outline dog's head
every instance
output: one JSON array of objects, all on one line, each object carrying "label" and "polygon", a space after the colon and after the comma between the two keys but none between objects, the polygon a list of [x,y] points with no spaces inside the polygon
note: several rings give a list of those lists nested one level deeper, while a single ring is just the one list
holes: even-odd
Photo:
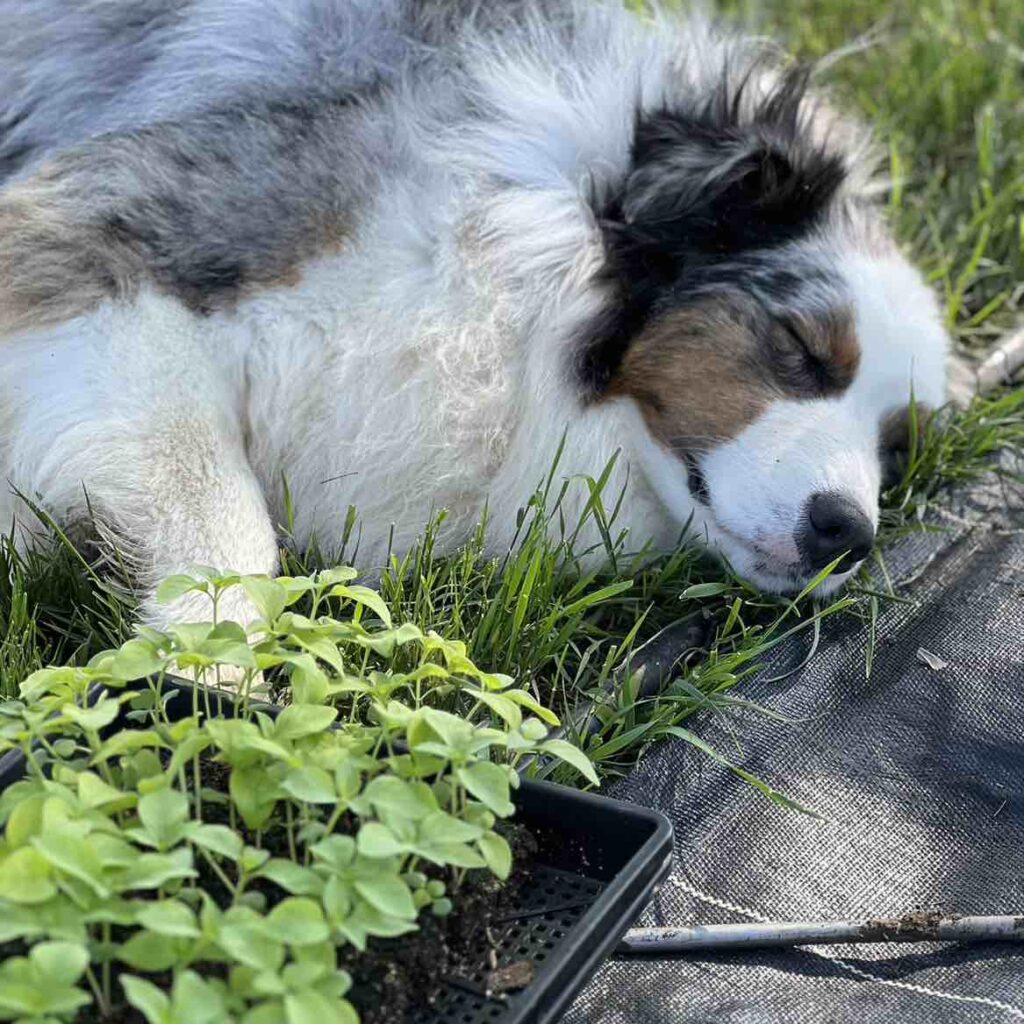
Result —
[{"label": "dog's head", "polygon": [[632,444],[650,484],[677,523],[688,521],[746,577],[768,590],[797,591],[835,558],[847,556],[824,589],[838,586],[870,552],[878,520],[878,496],[890,459],[907,444],[911,395],[922,412],[943,402],[947,341],[933,295],[890,241],[870,200],[861,157],[841,124],[806,97],[804,74],[794,73],[760,86],[723,84],[700,109],[656,111],[638,116],[629,173],[613,192],[595,201],[605,240],[604,307],[598,321],[589,323],[580,347],[579,374],[594,401],[625,400],[637,403],[645,429]]}]

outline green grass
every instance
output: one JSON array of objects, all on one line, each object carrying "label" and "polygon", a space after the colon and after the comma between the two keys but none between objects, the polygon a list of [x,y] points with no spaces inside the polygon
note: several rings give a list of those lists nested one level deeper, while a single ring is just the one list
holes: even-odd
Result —
[{"label": "green grass", "polygon": [[[629,550],[614,526],[617,497],[599,480],[592,482],[591,515],[600,517],[614,571],[598,573],[581,570],[570,530],[550,541],[543,520],[558,515],[559,493],[551,480],[525,511],[519,542],[501,559],[491,559],[485,551],[486,521],[468,546],[452,557],[437,554],[438,520],[415,549],[386,573],[380,586],[396,616],[465,640],[475,661],[491,669],[509,672],[531,686],[567,718],[590,696],[603,695],[613,677],[620,683],[599,707],[600,727],[585,745],[606,776],[626,769],[645,746],[665,735],[679,735],[680,723],[702,707],[727,707],[741,700],[731,691],[781,638],[801,630],[812,641],[822,618],[832,614],[858,614],[864,619],[865,666],[871,663],[875,619],[888,591],[884,571],[825,607],[764,597],[687,546],[667,554]],[[857,34],[879,26],[877,45],[844,59],[827,74],[841,102],[875,121],[894,183],[889,210],[899,235],[945,298],[953,332],[967,347],[980,346],[1012,322],[1024,297],[1024,146],[1024,9],[1014,0],[993,0],[965,5],[939,0],[884,2],[880,0],[728,0],[729,14],[749,17],[758,10],[761,27],[783,37],[803,57],[819,56],[851,41]],[[120,586],[108,585],[65,539],[55,538],[50,548],[21,558],[0,542],[0,693],[12,693],[25,673],[44,663],[74,661],[115,643],[130,633],[131,599]],[[1024,455],[1024,390],[1002,392],[959,413],[945,412],[931,425],[900,486],[884,497],[881,561],[886,543],[920,524],[923,514],[949,484],[965,483],[987,471],[1000,451]],[[636,700],[638,679],[627,671],[631,652],[661,629],[692,617],[705,624],[708,641],[683,657],[674,684],[656,699]],[[351,552],[285,551],[284,571],[299,572],[346,558]]]},{"label": "green grass", "polygon": [[889,207],[897,233],[944,297],[950,326],[962,341],[980,345],[1012,323],[1024,300],[1024,107],[1024,6],[1016,0],[779,0],[728,0],[720,6],[732,16],[780,37],[800,59],[820,58],[868,34],[874,45],[839,61],[825,76],[843,107],[866,116],[874,125],[892,185]]}]

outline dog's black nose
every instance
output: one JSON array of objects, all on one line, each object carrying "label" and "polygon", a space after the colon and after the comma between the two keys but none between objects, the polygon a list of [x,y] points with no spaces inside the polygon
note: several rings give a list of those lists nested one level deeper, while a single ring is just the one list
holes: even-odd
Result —
[{"label": "dog's black nose", "polygon": [[797,546],[806,563],[814,569],[821,569],[844,553],[846,554],[836,571],[844,571],[868,556],[874,541],[875,531],[869,518],[852,498],[839,491],[815,493],[808,499],[803,520],[797,530]]}]

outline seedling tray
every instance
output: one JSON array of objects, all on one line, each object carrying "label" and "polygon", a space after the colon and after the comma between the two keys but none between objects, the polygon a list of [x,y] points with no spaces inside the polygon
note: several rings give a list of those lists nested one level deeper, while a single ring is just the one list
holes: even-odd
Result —
[{"label": "seedling tray", "polygon": [[555,1022],[640,913],[656,885],[669,873],[672,849],[672,828],[662,814],[612,799],[548,783],[525,780],[516,795],[516,820],[530,829],[541,844],[531,887],[521,907],[501,918],[502,930],[491,929],[497,948],[498,968],[529,959],[536,965],[534,979],[526,989],[505,995],[487,995],[486,980],[491,969],[484,952],[476,969],[446,980],[446,989],[433,1006],[419,1010],[409,1024],[543,1024]]},{"label": "seedling tray", "polygon": [[[521,905],[491,922],[489,942],[481,943],[480,962],[463,967],[456,975],[445,977],[443,990],[431,1005],[416,1009],[404,1024],[549,1024],[556,1021],[642,910],[656,885],[669,873],[672,848],[672,827],[659,812],[547,782],[524,780],[514,797],[517,822],[529,828],[539,845],[529,885],[523,887]],[[518,991],[490,992],[487,985],[495,972],[528,961],[532,964],[532,980]],[[168,698],[167,711],[172,718],[193,713],[192,686],[184,681],[164,680],[163,691]],[[17,750],[0,757],[0,792],[25,774],[25,757]],[[228,696],[209,694],[214,705],[227,710]],[[277,706],[261,706],[268,714],[276,715]]]}]

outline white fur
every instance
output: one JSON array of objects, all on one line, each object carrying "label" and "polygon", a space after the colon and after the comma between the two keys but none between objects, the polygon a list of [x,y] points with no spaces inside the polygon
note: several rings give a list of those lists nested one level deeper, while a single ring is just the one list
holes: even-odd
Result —
[{"label": "white fur", "polygon": [[[8,480],[28,497],[40,500],[51,516],[66,522],[81,518],[92,501],[114,530],[132,544],[144,570],[156,579],[195,563],[236,567],[243,572],[267,571],[276,561],[276,544],[263,493],[246,457],[237,395],[211,359],[197,319],[172,299],[148,293],[131,306],[112,305],[37,336],[24,336],[3,347],[2,404],[8,416],[4,441]],[[4,493],[7,522],[18,509],[13,494]],[[151,621],[164,617],[152,604],[144,611]]]},{"label": "white fur", "polygon": [[[368,570],[382,565],[392,533],[397,551],[411,544],[433,509],[451,509],[446,544],[460,543],[489,503],[496,550],[512,538],[517,510],[546,475],[563,432],[568,432],[562,474],[597,473],[621,450],[610,490],[629,485],[619,525],[629,529],[632,544],[670,544],[687,521],[755,582],[782,590],[796,585],[791,536],[802,505],[814,490],[842,486],[877,517],[877,431],[882,414],[906,403],[911,378],[920,399],[940,403],[945,345],[933,299],[914,272],[895,255],[881,260],[838,233],[828,258],[839,262],[855,303],[863,360],[855,385],[838,400],[780,403],[706,460],[711,509],[695,505],[686,486],[686,468],[650,437],[635,406],[623,400],[583,407],[566,365],[569,339],[601,302],[591,280],[603,251],[584,192],[624,172],[637,95],[649,109],[720,74],[722,52],[741,44],[713,37],[702,23],[648,25],[599,3],[570,45],[535,20],[501,46],[466,43],[466,81],[485,117],[451,122],[453,105],[408,86],[386,113],[394,158],[345,250],[306,265],[299,285],[266,290],[203,320],[150,290],[129,305],[110,304],[59,327],[8,339],[0,348],[3,474],[62,520],[82,514],[86,495],[132,545],[143,569],[154,578],[193,562],[272,572],[286,476],[297,509],[297,542],[317,537],[328,548],[340,539],[349,504],[357,506],[363,526],[359,561]],[[586,489],[570,489],[568,518],[583,508]],[[8,520],[18,509],[12,500],[0,510]]]}]

